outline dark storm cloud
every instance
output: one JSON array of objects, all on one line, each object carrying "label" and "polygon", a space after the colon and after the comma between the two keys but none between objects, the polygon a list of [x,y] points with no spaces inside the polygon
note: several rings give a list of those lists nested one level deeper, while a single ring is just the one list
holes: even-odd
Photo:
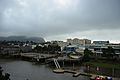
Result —
[{"label": "dark storm cloud", "polygon": [[18,35],[37,36],[46,36],[44,37],[60,34],[64,34],[78,32],[93,30],[100,30],[104,29],[108,30],[113,29],[120,29],[120,0],[0,0],[0,33],[1,35],[5,35],[11,33],[13,35]]}]

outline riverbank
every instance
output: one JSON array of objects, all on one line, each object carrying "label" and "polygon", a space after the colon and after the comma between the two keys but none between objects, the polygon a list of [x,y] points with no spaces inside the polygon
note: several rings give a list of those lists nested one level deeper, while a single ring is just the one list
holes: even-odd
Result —
[{"label": "riverbank", "polygon": [[113,69],[113,68],[116,69],[120,69],[120,64],[118,63],[119,64],[115,63],[110,63],[98,61],[90,61],[82,63],[85,65],[89,65],[101,67]]},{"label": "riverbank", "polygon": [[85,67],[85,72],[95,74],[109,76],[116,77],[120,78],[120,64],[115,62],[113,62],[115,63],[111,62],[107,61],[109,62],[105,61],[98,61],[100,60],[95,61],[91,60],[93,61],[84,62],[83,64],[86,68]]}]

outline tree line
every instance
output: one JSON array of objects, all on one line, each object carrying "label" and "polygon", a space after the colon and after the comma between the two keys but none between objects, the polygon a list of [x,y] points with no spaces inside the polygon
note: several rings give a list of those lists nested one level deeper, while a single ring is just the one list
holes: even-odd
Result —
[{"label": "tree line", "polygon": [[[116,54],[115,55],[115,51],[112,47],[108,46],[108,48],[103,48],[101,52],[102,52],[101,57],[106,57],[106,59],[115,59],[119,56]],[[84,55],[83,60],[88,61],[90,60],[91,56],[94,56],[93,52],[87,48],[84,50]],[[96,54],[96,53],[95,52],[95,54]],[[97,56],[96,55],[96,57],[97,57]]]},{"label": "tree line", "polygon": [[3,71],[1,65],[0,67],[0,80],[10,80],[10,74],[8,73],[3,74]]},{"label": "tree line", "polygon": [[47,45],[42,46],[38,46],[38,44],[34,49],[34,51],[39,52],[53,52],[53,53],[57,51],[57,52],[60,51],[61,51],[61,47],[60,46],[56,44],[57,45],[53,45],[49,44],[50,45],[45,46]]}]

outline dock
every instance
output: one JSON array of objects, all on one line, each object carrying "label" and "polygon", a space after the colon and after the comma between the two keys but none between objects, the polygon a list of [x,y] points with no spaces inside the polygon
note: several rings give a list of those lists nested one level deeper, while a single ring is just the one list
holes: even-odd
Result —
[{"label": "dock", "polygon": [[93,75],[86,73],[76,72],[77,73],[73,74],[73,77],[78,77],[80,75],[91,77]]},{"label": "dock", "polygon": [[75,74],[76,72],[77,71],[69,70],[60,69],[57,69],[53,70],[53,72],[58,73],[70,73]]},{"label": "dock", "polygon": [[[78,71],[70,70],[58,69],[53,70],[54,73],[72,73],[73,75],[71,76],[76,77],[77,77],[81,75],[83,76],[87,76],[91,79],[89,80],[95,80],[95,77],[98,76],[102,76],[104,78],[108,76],[99,75],[87,73],[83,73]],[[112,80],[120,80],[120,78],[118,78],[112,77]]]},{"label": "dock", "polygon": [[66,72],[62,69],[56,69],[52,71],[55,73],[62,73]]},{"label": "dock", "polygon": [[78,77],[79,75],[90,76],[88,77],[93,76],[87,73],[82,73],[78,71],[70,70],[58,69],[53,70],[54,73],[72,73],[73,75],[73,77]]},{"label": "dock", "polygon": [[[82,60],[78,59],[74,59],[67,57],[69,56],[64,56],[62,57],[58,56],[57,59],[58,62],[63,64],[63,62],[67,64],[67,63],[71,63],[69,64],[74,63],[78,63]],[[53,62],[54,64],[54,60],[55,59],[51,58],[46,60],[49,62]]]}]

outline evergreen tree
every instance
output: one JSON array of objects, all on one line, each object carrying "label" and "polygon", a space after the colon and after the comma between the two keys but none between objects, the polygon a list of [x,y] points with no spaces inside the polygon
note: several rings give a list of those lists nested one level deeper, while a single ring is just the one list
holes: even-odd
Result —
[{"label": "evergreen tree", "polygon": [[90,60],[90,56],[92,53],[92,51],[88,50],[88,49],[87,47],[84,51],[84,55],[83,60],[85,61],[89,61]]}]

